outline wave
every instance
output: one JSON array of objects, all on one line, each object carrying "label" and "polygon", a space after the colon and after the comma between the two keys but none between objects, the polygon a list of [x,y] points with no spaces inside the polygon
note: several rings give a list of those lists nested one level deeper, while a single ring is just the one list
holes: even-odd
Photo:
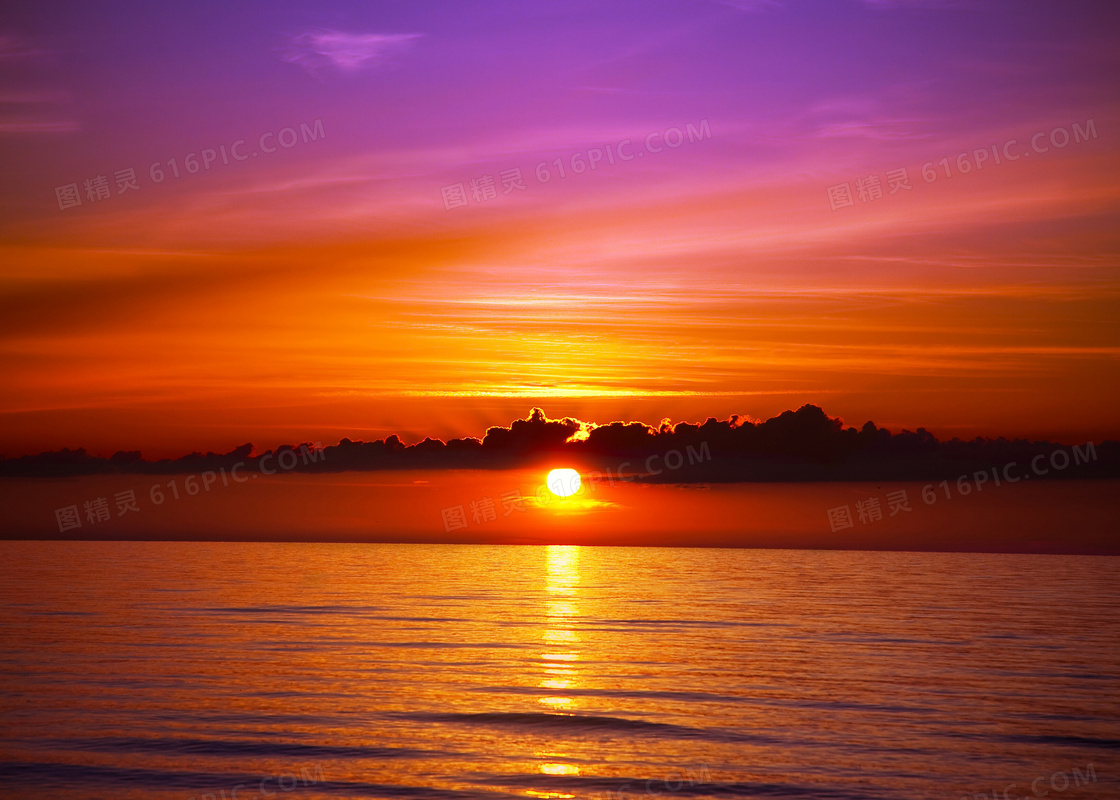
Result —
[{"label": "wave", "polygon": [[379,784],[351,781],[317,780],[306,771],[297,777],[295,771],[279,774],[196,772],[52,763],[20,763],[0,762],[0,780],[13,785],[31,785],[45,796],[51,796],[51,792],[72,789],[87,789],[92,786],[137,790],[150,789],[164,792],[169,788],[193,792],[233,791],[235,787],[247,787],[241,790],[249,797],[249,789],[261,786],[263,781],[275,795],[280,777],[293,777],[297,789],[313,789],[315,793],[348,797],[393,798],[412,798],[419,800],[507,800],[521,795],[477,789],[467,791],[395,784]]},{"label": "wave", "polygon": [[43,743],[62,750],[84,750],[108,752],[161,753],[236,757],[247,756],[332,759],[336,758],[357,759],[380,759],[446,757],[459,754],[442,751],[387,747],[326,745],[285,742],[267,742],[247,740],[127,737],[97,737],[99,738],[47,740]]}]

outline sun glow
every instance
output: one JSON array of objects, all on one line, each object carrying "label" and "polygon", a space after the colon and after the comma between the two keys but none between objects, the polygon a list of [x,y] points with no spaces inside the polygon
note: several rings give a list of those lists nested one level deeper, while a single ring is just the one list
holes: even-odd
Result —
[{"label": "sun glow", "polygon": [[562,497],[566,497],[574,494],[579,490],[581,483],[580,475],[576,470],[568,468],[553,469],[547,476],[546,485],[553,494]]}]

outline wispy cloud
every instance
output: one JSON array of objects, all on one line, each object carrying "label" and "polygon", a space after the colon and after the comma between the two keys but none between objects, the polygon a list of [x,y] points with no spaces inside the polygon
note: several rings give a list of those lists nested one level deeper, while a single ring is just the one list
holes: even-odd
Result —
[{"label": "wispy cloud", "polygon": [[41,72],[45,62],[50,62],[55,54],[54,50],[47,47],[38,39],[10,31],[0,32],[0,83],[5,84],[0,91],[0,136],[11,134],[67,133],[79,130],[81,126],[71,118],[72,114],[62,107],[52,112],[51,106],[66,106],[73,102],[68,92],[51,86],[42,74],[34,75]]},{"label": "wispy cloud", "polygon": [[814,135],[820,138],[858,138],[885,141],[889,140],[928,139],[931,135],[915,132],[915,120],[886,119],[856,120],[830,123],[820,126]]},{"label": "wispy cloud", "polygon": [[298,64],[314,74],[324,69],[335,69],[345,72],[355,72],[365,69],[383,67],[390,63],[393,58],[405,52],[421,34],[360,34],[335,31],[310,31],[292,37],[283,56],[285,61]]},{"label": "wispy cloud", "polygon": [[6,91],[0,91],[0,135],[7,134],[64,133],[74,132],[81,129],[81,124],[69,116],[64,109],[59,109],[54,113],[44,106],[66,106],[72,101],[68,93],[60,90],[42,89],[31,89],[25,90],[11,89]]},{"label": "wispy cloud", "polygon": [[10,32],[0,33],[0,61],[24,59],[30,59],[50,55],[51,51],[43,47],[31,38]]},{"label": "wispy cloud", "polygon": [[57,105],[72,102],[72,96],[67,92],[59,90],[45,89],[31,89],[23,90],[9,89],[0,90],[0,105],[6,104],[15,105]]},{"label": "wispy cloud", "polygon": [[0,120],[0,134],[58,133],[66,133],[80,130],[81,126],[78,122],[71,120]]},{"label": "wispy cloud", "polygon": [[752,12],[777,8],[781,8],[783,4],[782,0],[716,0],[719,4],[734,8],[741,11]]},{"label": "wispy cloud", "polygon": [[863,0],[864,4],[871,7],[883,9],[904,8],[925,8],[929,9],[948,8],[959,8],[966,4],[965,0]]}]

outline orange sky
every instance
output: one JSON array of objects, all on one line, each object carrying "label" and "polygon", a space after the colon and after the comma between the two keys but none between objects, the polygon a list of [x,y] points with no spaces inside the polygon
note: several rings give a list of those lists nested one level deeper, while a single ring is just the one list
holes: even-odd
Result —
[{"label": "orange sky", "polygon": [[[548,543],[624,545],[934,550],[997,552],[1117,552],[1113,526],[1116,509],[1114,481],[1024,481],[946,499],[937,486],[935,503],[924,503],[921,483],[767,483],[664,485],[589,479],[575,497],[554,498],[544,486],[545,470],[450,470],[308,475],[262,475],[250,468],[242,471],[242,483],[215,481],[207,490],[188,497],[183,476],[126,475],[87,476],[71,480],[0,481],[0,499],[8,510],[4,533],[21,538],[60,538],[54,509],[100,496],[112,499],[123,489],[135,492],[135,511],[64,532],[61,538],[280,541],[361,541],[538,544]],[[884,502],[883,518],[831,531],[827,510],[871,498]],[[909,513],[886,514],[885,495],[895,490],[907,491]],[[494,503],[492,518],[474,518],[473,503],[488,499]],[[448,528],[442,512],[459,506],[464,514],[459,527]],[[522,502],[502,501],[509,492],[520,496]]]},{"label": "orange sky", "polygon": [[[1085,440],[1120,434],[1113,416],[1117,385],[1117,281],[1107,258],[1110,233],[1069,229],[1116,206],[1115,158],[1098,150],[1079,157],[989,177],[966,192],[948,182],[917,187],[923,193],[843,216],[822,208],[801,208],[799,219],[787,220],[802,188],[787,186],[783,203],[768,203],[756,192],[709,189],[604,211],[579,204],[561,222],[526,212],[456,230],[418,231],[407,238],[384,231],[359,241],[239,249],[152,241],[134,249],[39,243],[6,246],[10,300],[2,344],[6,368],[4,449],[10,453],[67,446],[96,450],[141,449],[153,455],[300,439],[377,438],[392,433],[479,435],[487,424],[505,424],[538,403],[553,417],[569,414],[591,420],[725,417],[736,412],[762,417],[811,401],[857,425],[868,419],[889,427],[925,425],[940,436],[998,434]],[[992,243],[1008,225],[1018,234]]]}]

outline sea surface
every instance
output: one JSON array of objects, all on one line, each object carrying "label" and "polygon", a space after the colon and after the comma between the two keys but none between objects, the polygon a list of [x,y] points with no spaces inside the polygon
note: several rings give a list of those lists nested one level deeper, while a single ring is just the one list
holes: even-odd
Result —
[{"label": "sea surface", "polygon": [[256,543],[0,542],[0,796],[23,798],[605,798],[946,798],[1120,799],[1120,558],[1081,556],[530,546]]}]

